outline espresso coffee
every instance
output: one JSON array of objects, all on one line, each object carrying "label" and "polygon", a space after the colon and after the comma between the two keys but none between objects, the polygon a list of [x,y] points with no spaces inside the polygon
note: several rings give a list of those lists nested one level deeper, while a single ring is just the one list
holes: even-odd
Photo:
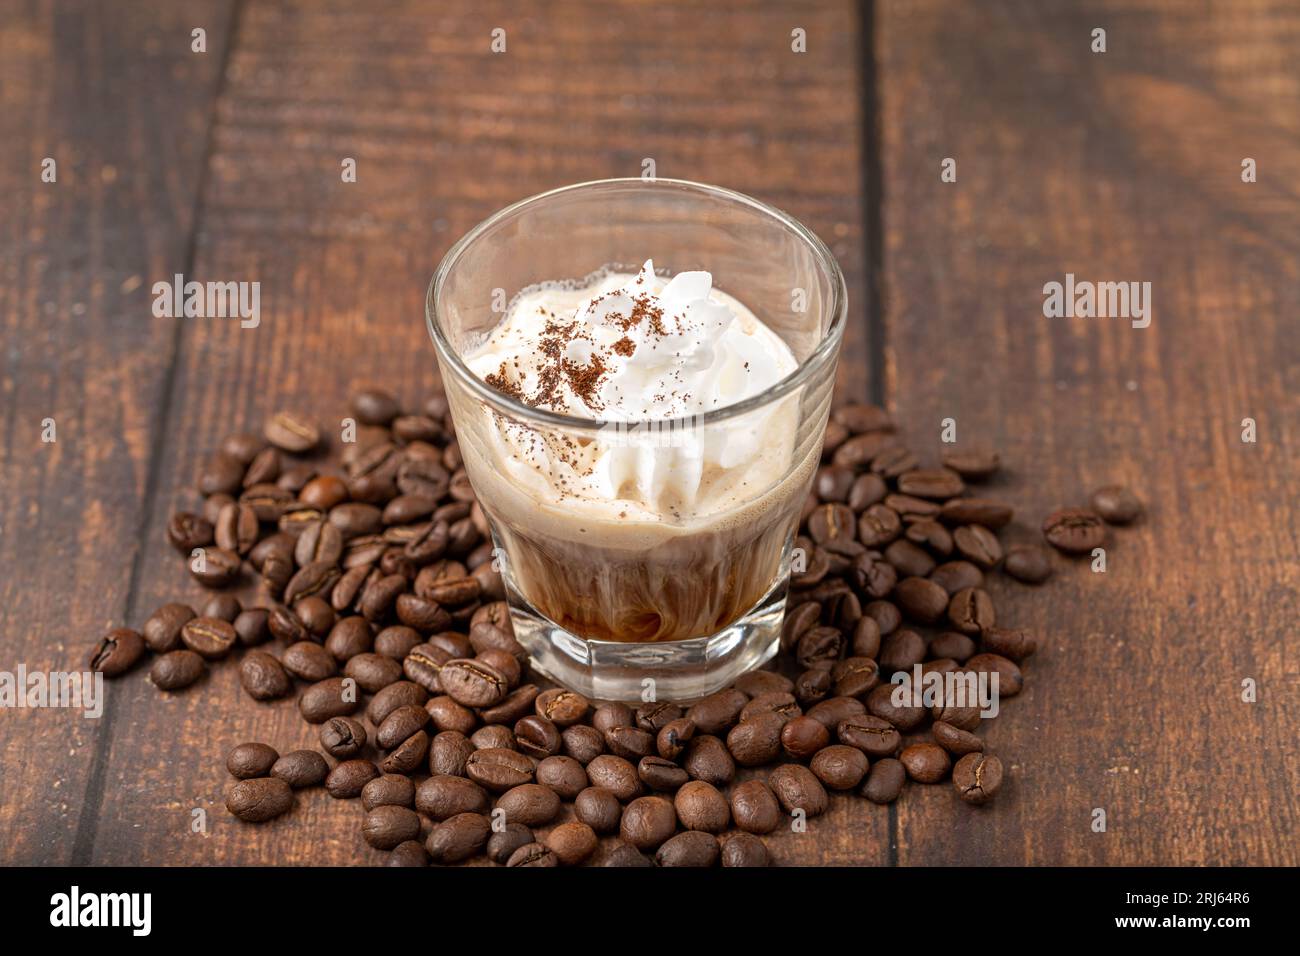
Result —
[{"label": "espresso coffee", "polygon": [[702,416],[767,391],[798,367],[790,348],[738,300],[713,288],[709,273],[685,272],[665,283],[647,262],[639,274],[605,273],[576,284],[548,283],[517,295],[501,324],[465,360],[488,385],[533,408],[591,422],[590,429],[548,432],[509,420],[461,395],[452,396],[465,468],[508,559],[507,579],[533,608],[574,635],[601,641],[664,642],[711,636],[742,618],[784,582],[783,563],[821,450],[813,439],[797,444],[799,409],[794,395],[715,424]]}]

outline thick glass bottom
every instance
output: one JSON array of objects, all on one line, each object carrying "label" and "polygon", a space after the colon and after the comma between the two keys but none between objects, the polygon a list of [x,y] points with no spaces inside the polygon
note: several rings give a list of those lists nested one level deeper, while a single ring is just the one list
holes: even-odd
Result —
[{"label": "thick glass bottom", "polygon": [[589,640],[574,635],[533,608],[517,590],[507,569],[504,576],[516,639],[528,650],[534,670],[562,685],[592,699],[638,703],[658,701],[688,702],[721,690],[747,672],[770,660],[779,648],[788,584],[788,561],[782,561],[782,574],[759,602],[746,615],[716,634],[682,641],[642,643]]}]

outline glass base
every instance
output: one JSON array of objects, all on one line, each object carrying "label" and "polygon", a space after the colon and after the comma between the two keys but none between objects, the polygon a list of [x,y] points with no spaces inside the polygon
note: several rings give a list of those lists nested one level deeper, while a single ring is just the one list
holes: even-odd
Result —
[{"label": "glass base", "polygon": [[516,639],[528,650],[534,670],[564,686],[594,700],[646,703],[655,701],[690,702],[731,685],[738,677],[770,660],[779,649],[789,576],[785,572],[767,593],[745,616],[715,635],[682,641],[651,643],[636,643],[590,640],[574,635],[534,609],[515,587],[508,572],[503,575]]}]

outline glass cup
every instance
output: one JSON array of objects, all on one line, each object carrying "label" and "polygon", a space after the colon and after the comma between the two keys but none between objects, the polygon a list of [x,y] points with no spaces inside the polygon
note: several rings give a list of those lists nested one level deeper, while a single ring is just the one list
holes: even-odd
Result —
[{"label": "glass cup", "polygon": [[[538,671],[590,698],[610,700],[690,700],[712,693],[771,658],[779,648],[795,530],[819,461],[846,312],[846,288],[835,258],[817,237],[793,218],[748,196],[717,187],[672,180],[617,179],[572,185],[526,199],[497,212],[457,242],[442,261],[427,291],[426,313],[465,468],[492,531],[495,563],[505,582],[515,633]],[[533,407],[489,386],[469,369],[463,357],[485,341],[520,291],[542,283],[614,272],[634,274],[651,257],[662,274],[701,269],[712,274],[714,288],[735,298],[786,343],[799,365],[769,390],[733,405],[670,421],[618,422],[575,417]],[[664,456],[703,456],[720,469],[714,477],[744,490],[707,506],[657,505],[654,493],[639,500],[635,521],[619,515],[618,502],[554,495],[555,469],[543,476],[516,454],[521,433],[544,454],[578,448],[588,461],[621,454],[652,470]]]}]

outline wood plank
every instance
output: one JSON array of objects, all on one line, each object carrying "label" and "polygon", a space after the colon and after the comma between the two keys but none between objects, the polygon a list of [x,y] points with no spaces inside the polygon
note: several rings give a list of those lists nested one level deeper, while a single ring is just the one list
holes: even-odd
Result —
[{"label": "wood plank", "polygon": [[[1300,19],[1292,5],[1264,0],[1224,8],[1159,3],[986,5],[920,0],[878,5],[882,83],[886,324],[891,403],[936,457],[940,419],[956,417],[960,441],[1001,447],[1012,471],[994,490],[1021,503],[1015,533],[1029,540],[1051,507],[1084,503],[1091,488],[1110,482],[1130,483],[1149,504],[1141,526],[1112,534],[1106,574],[1058,559],[1058,577],[1041,590],[999,586],[1004,621],[1040,629],[1050,641],[1028,666],[1026,689],[986,733],[1010,770],[1009,784],[994,806],[973,812],[959,805],[950,786],[915,788],[899,804],[899,859],[903,864],[1296,864],[1300,743],[1283,719],[1295,708],[1300,675],[1291,638],[1300,604],[1294,452],[1300,437],[1299,218]],[[1119,319],[1045,319],[1042,286],[1069,273],[1090,281],[1151,281],[1154,319],[1146,330]],[[1088,51],[1094,26],[1108,28],[1108,53]],[[1258,444],[1241,442],[1242,418],[1259,420]],[[942,158],[958,159],[957,183],[939,181]],[[1259,163],[1259,183],[1241,182],[1241,159]],[[1259,682],[1259,703],[1239,699],[1244,678]],[[1108,832],[1091,832],[1093,808],[1107,810]]]},{"label": "wood plank", "polygon": [[[0,235],[0,336],[5,344],[0,375],[0,487],[0,630],[4,635],[2,670],[40,672],[85,668],[89,649],[106,628],[129,616],[144,501],[151,491],[150,464],[172,358],[173,328],[151,317],[149,284],[182,265],[189,240],[229,1],[200,0],[183,12],[173,7],[4,2],[0,7]],[[94,779],[95,758],[112,730],[112,686],[104,719],[87,719],[73,709],[7,710],[0,722],[0,829],[5,833],[0,859],[7,864],[68,863],[87,817],[83,796]],[[190,30],[202,24],[210,34],[207,54],[191,53]],[[56,182],[41,182],[42,161],[54,158]],[[55,442],[42,443],[43,421],[54,419]]]},{"label": "wood plank", "polygon": [[[254,331],[221,321],[188,322],[182,328],[182,357],[168,401],[175,424],[166,437],[141,579],[141,611],[196,591],[159,536],[170,510],[190,503],[197,459],[232,429],[254,427],[279,406],[304,409],[332,432],[356,386],[381,383],[417,403],[434,380],[434,358],[423,327],[423,295],[437,260],[456,237],[506,202],[564,183],[640,173],[642,157],[655,158],[658,175],[711,181],[741,189],[790,210],[827,238],[845,266],[855,304],[863,301],[855,18],[851,3],[807,3],[784,12],[758,3],[694,4],[574,3],[552,13],[521,13],[515,4],[494,0],[432,14],[425,4],[250,4],[241,17],[223,95],[198,240],[195,279],[261,281],[263,323]],[[143,680],[125,684],[95,842],[95,863],[373,863],[382,859],[357,837],[360,809],[317,792],[302,795],[295,812],[259,828],[240,824],[225,813],[223,753],[237,741],[264,740],[282,749],[315,744],[292,702],[255,706],[239,691],[235,666],[227,664],[187,694],[164,700]],[[772,843],[782,862],[883,862],[888,858],[888,814],[851,818],[845,800],[828,817]],[[858,320],[847,343],[842,386],[848,394],[865,394],[866,324]],[[209,835],[188,835],[193,808],[208,810]],[[507,55],[488,53],[491,29],[507,29]],[[790,53],[790,29],[808,30],[809,53]],[[340,161],[358,158],[358,183],[340,183]],[[167,727],[168,733],[125,732],[142,727]]]}]

